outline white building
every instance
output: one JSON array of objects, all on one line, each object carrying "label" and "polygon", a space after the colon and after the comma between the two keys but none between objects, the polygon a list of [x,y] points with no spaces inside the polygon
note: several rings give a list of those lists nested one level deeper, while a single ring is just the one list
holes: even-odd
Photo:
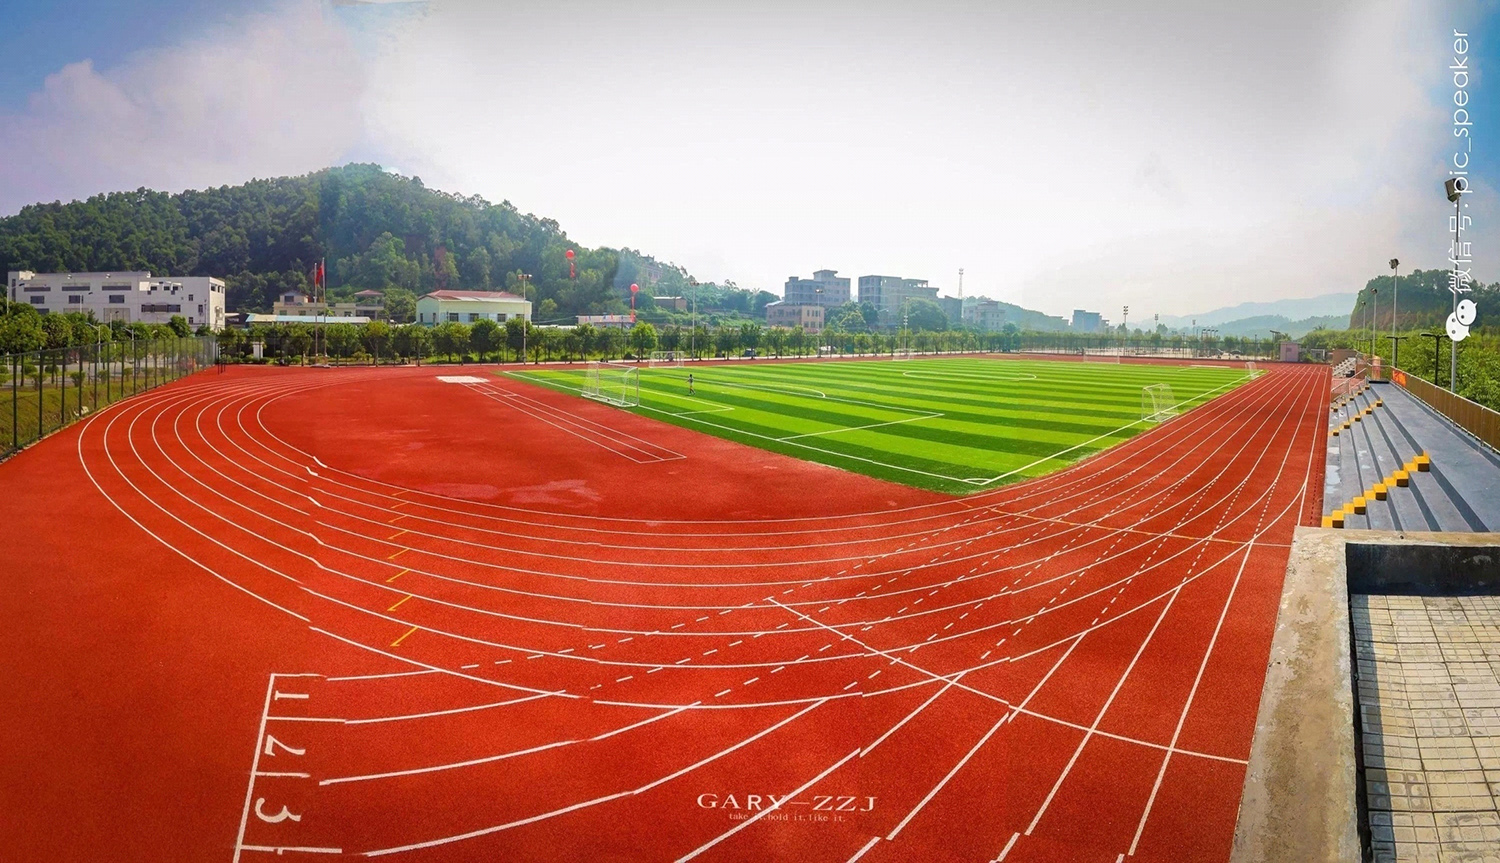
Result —
[{"label": "white building", "polygon": [[120,321],[167,324],[175,314],[184,317],[192,328],[207,326],[214,330],[223,330],[225,318],[225,282],[214,277],[153,277],[149,271],[40,274],[28,271],[9,271],[7,277],[6,290],[11,301],[30,304],[40,313],[91,312],[100,322]]},{"label": "white building", "polygon": [[519,296],[506,292],[439,290],[417,299],[417,322],[431,326],[447,322],[456,322],[469,324],[482,320],[490,320],[502,323],[512,318],[531,319],[531,302]]}]

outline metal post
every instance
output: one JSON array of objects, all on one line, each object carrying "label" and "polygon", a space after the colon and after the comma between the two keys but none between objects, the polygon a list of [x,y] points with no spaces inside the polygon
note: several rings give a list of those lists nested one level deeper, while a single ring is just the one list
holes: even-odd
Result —
[{"label": "metal post", "polygon": [[1398,323],[1397,322],[1399,291],[1399,259],[1392,258],[1389,263],[1393,271],[1392,328],[1393,355],[1391,365],[1393,369],[1397,367],[1399,348],[1397,336]]},{"label": "metal post", "polygon": [[17,378],[21,370],[20,355],[16,354],[11,356],[12,373],[11,377],[12,387],[12,427],[13,435],[12,445],[13,449],[19,449],[18,388]]},{"label": "metal post", "polygon": [[38,408],[37,412],[38,430],[37,440],[40,441],[43,436],[44,427],[43,423],[44,415],[43,407],[44,395],[44,351],[38,350],[37,385]]},{"label": "metal post", "polygon": [[1372,286],[1371,291],[1371,352],[1372,362],[1377,350],[1376,345],[1376,336],[1378,325],[1378,289]]},{"label": "metal post", "polygon": [[[1455,205],[1455,238],[1453,251],[1454,265],[1453,282],[1450,286],[1453,305],[1452,311],[1455,316],[1457,304],[1459,263],[1461,248],[1460,238],[1462,225],[1461,206],[1462,194],[1458,193],[1453,196],[1453,201]],[[1449,390],[1456,394],[1456,378],[1457,342],[1450,339],[1451,352]]]}]

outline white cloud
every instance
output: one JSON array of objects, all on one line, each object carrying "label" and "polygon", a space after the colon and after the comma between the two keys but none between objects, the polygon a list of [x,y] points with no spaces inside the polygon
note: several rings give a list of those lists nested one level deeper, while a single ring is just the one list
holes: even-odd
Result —
[{"label": "white cloud", "polygon": [[144,49],[115,68],[99,70],[88,59],[69,64],[50,76],[18,115],[0,116],[0,212],[12,212],[30,201],[81,198],[97,192],[146,186],[166,190],[239,183],[250,178],[304,172],[335,163],[360,140],[363,123],[358,109],[365,76],[342,29],[328,23],[315,2],[292,2],[270,12],[228,22],[216,31]]}]

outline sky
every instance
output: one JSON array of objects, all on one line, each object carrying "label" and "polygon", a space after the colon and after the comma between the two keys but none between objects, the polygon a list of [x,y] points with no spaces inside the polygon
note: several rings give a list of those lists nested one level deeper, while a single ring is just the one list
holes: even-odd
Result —
[{"label": "sky", "polygon": [[1500,54],[1496,0],[1219,4],[1184,2],[753,2],[358,2],[354,0],[217,0],[213,4],[135,0],[34,4],[3,0],[0,63],[0,215],[28,204],[145,186],[174,192],[371,160],[447,191],[476,194],[555,219],[583,245],[637,248],[707,279],[778,291],[788,276],[820,270],[926,278],[952,296],[964,269],[963,290],[1065,316],[1078,307],[1141,320],[1153,313],[1183,315],[1228,305],[1356,290],[1399,257],[1403,271],[1447,266],[1450,205],[1441,193],[1454,153],[1454,29],[1467,33],[1475,276],[1500,280],[1500,213],[1493,196],[1500,157],[1500,84],[1485,88],[1485,71]]}]

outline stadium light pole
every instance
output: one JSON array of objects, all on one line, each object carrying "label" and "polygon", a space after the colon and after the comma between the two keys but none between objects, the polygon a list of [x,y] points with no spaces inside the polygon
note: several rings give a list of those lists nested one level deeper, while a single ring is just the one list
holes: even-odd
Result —
[{"label": "stadium light pole", "polygon": [[1371,353],[1372,361],[1376,354],[1376,336],[1378,325],[1378,288],[1371,286]]},{"label": "stadium light pole", "polygon": [[1129,306],[1124,304],[1122,315],[1122,324],[1121,357],[1123,358],[1128,337],[1128,318]]},{"label": "stadium light pole", "polygon": [[[523,346],[521,354],[521,362],[524,368],[526,361],[527,352],[529,323],[527,316],[523,314],[522,323]],[[528,296],[528,288],[531,274],[521,273],[518,278],[522,289],[522,296],[523,302],[527,300]]]},{"label": "stadium light pole", "polygon": [[1396,368],[1399,351],[1397,332],[1397,320],[1399,289],[1399,259],[1393,258],[1388,261],[1393,273],[1392,318],[1391,336],[1393,344],[1392,368]]},{"label": "stadium light pole", "polygon": [[697,291],[698,283],[694,277],[689,277],[688,281],[689,285],[692,289],[692,326],[690,332],[690,354],[693,360],[697,361],[696,350],[697,306]]}]

